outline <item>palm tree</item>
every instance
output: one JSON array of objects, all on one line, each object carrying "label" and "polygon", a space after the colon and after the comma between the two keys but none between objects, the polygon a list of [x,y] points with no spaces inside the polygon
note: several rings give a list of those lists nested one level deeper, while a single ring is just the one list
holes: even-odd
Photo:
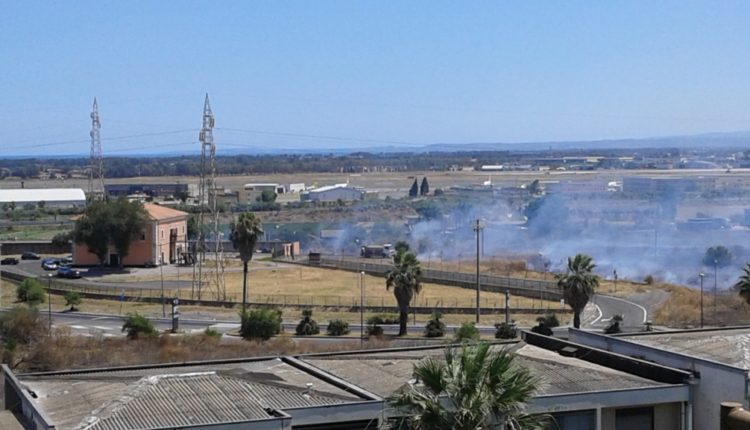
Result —
[{"label": "palm tree", "polygon": [[577,254],[574,258],[569,258],[566,273],[558,276],[558,287],[562,289],[564,299],[572,309],[574,313],[574,328],[580,328],[580,315],[586,305],[594,294],[596,289],[599,285],[599,277],[592,272],[596,266],[590,256],[583,254]]},{"label": "palm tree", "polygon": [[414,366],[414,376],[416,383],[406,386],[389,398],[389,403],[402,414],[393,427],[397,429],[430,430],[462,430],[466,429],[529,430],[544,429],[548,418],[541,415],[529,415],[526,411],[526,405],[538,388],[539,382],[529,370],[518,365],[514,354],[505,349],[493,352],[487,342],[457,348],[447,348],[443,358],[435,357],[427,358]]},{"label": "palm tree", "polygon": [[743,273],[733,287],[739,292],[737,293],[750,305],[750,263],[746,263],[745,267],[742,269]]},{"label": "palm tree", "polygon": [[399,309],[399,336],[403,336],[407,334],[407,328],[409,305],[415,294],[418,294],[421,290],[421,282],[422,272],[418,261],[414,253],[401,250],[394,257],[394,267],[386,274],[386,287],[389,291],[392,286],[393,290]]},{"label": "palm tree", "polygon": [[235,249],[239,251],[240,257],[243,263],[243,279],[242,310],[244,314],[247,302],[247,289],[248,265],[252,258],[258,239],[263,233],[260,219],[251,212],[240,213],[236,221],[233,221],[230,226],[231,231],[230,238]]}]

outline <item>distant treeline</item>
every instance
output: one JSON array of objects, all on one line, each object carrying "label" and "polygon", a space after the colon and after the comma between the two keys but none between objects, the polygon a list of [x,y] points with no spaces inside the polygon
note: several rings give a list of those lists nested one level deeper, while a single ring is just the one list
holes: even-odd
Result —
[{"label": "distant treeline", "polygon": [[[217,172],[221,175],[234,175],[288,173],[313,173],[334,172],[351,173],[367,171],[443,171],[458,167],[469,166],[477,168],[485,164],[525,163],[537,158],[550,158],[582,154],[592,154],[614,157],[624,155],[625,151],[609,150],[583,151],[571,150],[563,152],[555,151],[529,152],[521,151],[462,151],[458,152],[390,153],[310,154],[306,155],[283,154],[279,155],[247,155],[217,156]],[[105,176],[109,178],[119,178],[143,176],[196,176],[200,170],[200,155],[165,157],[133,157],[105,158]],[[39,159],[0,159],[0,177],[33,178],[45,172],[67,176],[84,173],[89,162],[87,158]],[[672,157],[680,151],[665,149],[655,151]]]}]

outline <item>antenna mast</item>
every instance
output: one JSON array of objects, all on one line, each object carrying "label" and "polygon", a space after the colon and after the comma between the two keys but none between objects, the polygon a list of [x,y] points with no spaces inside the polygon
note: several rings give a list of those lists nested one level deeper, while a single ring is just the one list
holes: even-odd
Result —
[{"label": "antenna mast", "polygon": [[90,115],[92,124],[90,134],[91,140],[90,155],[90,159],[88,171],[89,175],[88,186],[88,190],[90,198],[96,198],[103,197],[105,192],[104,185],[104,177],[102,151],[101,145],[100,132],[101,125],[99,116],[97,99],[94,98],[91,115]]}]

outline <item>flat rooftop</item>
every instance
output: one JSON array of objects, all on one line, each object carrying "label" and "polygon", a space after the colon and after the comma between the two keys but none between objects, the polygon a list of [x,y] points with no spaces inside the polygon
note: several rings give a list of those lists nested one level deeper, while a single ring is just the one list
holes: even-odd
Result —
[{"label": "flat rooftop", "polygon": [[738,327],[736,328],[690,330],[660,333],[656,334],[628,335],[617,336],[632,342],[665,350],[690,356],[714,361],[743,369],[750,370],[750,327]]},{"label": "flat rooftop", "polygon": [[[553,351],[521,342],[496,347],[494,348],[510,348],[520,358],[519,363],[530,370],[541,379],[541,390],[537,395],[567,394],[668,386],[670,385],[637,376],[572,357],[565,357]],[[342,354],[302,357],[302,360],[318,368],[382,397],[387,397],[409,383],[413,376],[413,367],[419,360],[429,356],[442,356],[443,348],[361,354]]]},{"label": "flat rooftop", "polygon": [[260,421],[275,418],[277,411],[293,408],[339,405],[367,400],[329,383],[280,359],[264,359],[218,364],[207,363],[199,365],[112,369],[89,371],[16,375],[19,381],[39,408],[58,429],[89,429],[93,430],[170,428],[236,422]]}]

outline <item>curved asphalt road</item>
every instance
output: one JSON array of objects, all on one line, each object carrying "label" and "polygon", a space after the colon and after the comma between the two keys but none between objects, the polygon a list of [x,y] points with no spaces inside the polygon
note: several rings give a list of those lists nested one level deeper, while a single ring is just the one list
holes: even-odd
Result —
[{"label": "curved asphalt road", "polygon": [[604,329],[609,325],[613,316],[618,314],[623,316],[623,322],[620,324],[624,331],[639,331],[643,330],[644,325],[648,318],[647,310],[642,305],[617,297],[598,294],[595,295],[584,313],[583,322],[584,327],[595,329]]}]

